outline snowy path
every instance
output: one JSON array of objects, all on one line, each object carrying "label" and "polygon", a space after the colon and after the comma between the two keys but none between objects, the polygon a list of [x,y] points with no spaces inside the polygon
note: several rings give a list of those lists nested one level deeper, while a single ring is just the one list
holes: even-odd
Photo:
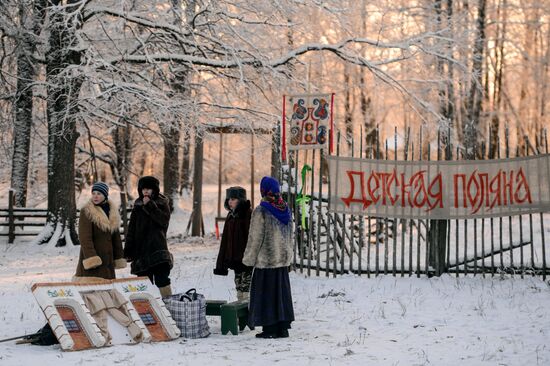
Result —
[{"label": "snowy path", "polygon": [[[308,277],[298,273],[291,273],[296,319],[289,339],[261,340],[254,337],[255,331],[246,331],[238,336],[221,336],[219,318],[209,318],[212,334],[209,338],[127,346],[115,346],[103,349],[77,352],[62,352],[58,346],[45,347],[17,345],[13,342],[0,343],[0,365],[110,365],[114,364],[125,365],[201,365],[207,363],[214,365],[264,365],[269,364],[292,365],[510,365],[549,365],[550,358],[550,286],[537,278],[455,278],[448,276],[440,278],[394,278],[390,276],[368,279],[350,275],[338,278]],[[0,338],[34,332],[44,324],[44,318],[30,291],[31,283],[71,279],[78,253],[51,249],[45,253],[39,248],[22,243],[8,249],[3,242],[0,246],[0,316],[4,324],[0,329]],[[194,286],[209,298],[230,300],[235,298],[232,275],[226,277],[212,276],[212,269],[217,250],[217,243],[211,239],[204,244],[200,241],[189,241],[171,245],[176,261],[173,277],[174,288],[181,291]],[[130,276],[126,270],[118,276]]]}]

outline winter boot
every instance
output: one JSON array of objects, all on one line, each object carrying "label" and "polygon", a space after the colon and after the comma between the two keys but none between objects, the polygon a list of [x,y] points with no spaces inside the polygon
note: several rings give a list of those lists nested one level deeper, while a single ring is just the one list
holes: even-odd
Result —
[{"label": "winter boot", "polygon": [[263,326],[263,330],[262,332],[255,335],[256,338],[262,338],[267,339],[278,338],[277,329],[277,325],[270,325],[268,326]]},{"label": "winter boot", "polygon": [[287,338],[289,337],[289,333],[288,330],[290,327],[290,322],[286,321],[282,321],[284,322],[279,322],[277,325],[277,338]]},{"label": "winter boot", "polygon": [[279,323],[279,325],[277,331],[277,338],[287,338],[289,337],[289,333],[286,325]]},{"label": "winter boot", "polygon": [[159,290],[162,298],[166,298],[171,296],[172,294],[172,292],[171,285],[166,285],[168,286],[160,287],[159,286]]},{"label": "winter boot", "polygon": [[279,329],[277,333],[277,338],[287,338],[289,337],[289,333],[287,329]]}]

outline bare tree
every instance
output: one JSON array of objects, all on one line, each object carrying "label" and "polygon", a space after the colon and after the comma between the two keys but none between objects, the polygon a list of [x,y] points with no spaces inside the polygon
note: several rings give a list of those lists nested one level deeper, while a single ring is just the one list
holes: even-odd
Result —
[{"label": "bare tree", "polygon": [[474,41],[472,71],[472,78],[469,91],[466,110],[467,114],[467,119],[464,125],[464,135],[465,155],[467,159],[475,159],[476,147],[478,144],[478,135],[482,105],[483,94],[482,81],[482,70],[485,40],[486,0],[479,0],[476,25],[476,31]]},{"label": "bare tree", "polygon": [[31,1],[21,0],[18,5],[18,13],[19,23],[15,29],[19,31],[15,36],[17,46],[16,50],[17,56],[17,88],[14,98],[14,135],[11,178],[11,186],[15,191],[15,205],[21,207],[26,206],[29,158],[31,141],[31,129],[33,122],[33,87],[37,73],[36,64],[34,57],[44,16],[45,0]]},{"label": "bare tree", "polygon": [[[506,38],[506,16],[507,0],[498,0],[497,6],[496,27],[493,68],[494,70],[494,79],[492,83],[493,87],[493,98],[492,112],[490,122],[490,135],[489,158],[493,159],[497,158],[498,143],[499,139],[500,120],[500,116],[502,104],[503,88],[503,76],[505,61],[504,46],[504,42]],[[486,81],[487,86],[486,90],[488,91],[489,79],[487,76]],[[521,137],[520,141],[524,139]]]},{"label": "bare tree", "polygon": [[[74,151],[80,121],[95,122],[98,127],[131,128],[136,134],[146,130],[164,143],[164,171],[165,189],[170,196],[177,182],[179,139],[212,119],[250,127],[254,123],[272,124],[278,114],[272,98],[285,88],[304,88],[304,61],[314,53],[327,59],[326,66],[338,69],[344,64],[357,66],[363,76],[367,70],[375,80],[402,94],[426,115],[440,116],[440,112],[423,98],[430,93],[420,93],[412,86],[416,81],[401,81],[398,77],[402,62],[412,65],[423,61],[419,55],[440,56],[439,33],[420,29],[405,36],[390,33],[370,38],[353,30],[349,24],[338,20],[342,14],[357,18],[357,14],[347,10],[336,1],[330,1],[325,4],[307,0],[304,4],[290,0],[274,3],[267,1],[214,2],[165,0],[109,2],[96,0],[49,1],[48,44],[46,63],[48,94],[50,223],[72,226],[74,203],[65,199],[75,193],[70,188],[74,178]],[[315,31],[300,19],[293,22],[292,13],[297,9],[306,11],[312,7],[319,23]],[[350,95],[350,100],[361,100],[361,110],[353,113],[362,113],[364,121],[369,97]],[[119,99],[124,108],[108,102],[116,94],[125,96]],[[320,38],[318,33],[338,24],[337,32],[328,32]],[[419,16],[414,6],[407,11],[414,17]],[[128,118],[127,113],[138,110],[137,118]],[[454,62],[452,55],[442,54],[445,61]],[[187,13],[184,20],[177,14],[180,8]],[[120,136],[116,132],[112,137],[115,147]],[[112,172],[118,182],[120,172],[118,168]],[[248,105],[241,101],[249,99],[256,103]],[[340,81],[341,76],[335,75],[332,82]],[[71,212],[66,215],[61,206]],[[64,185],[56,185],[61,178]],[[289,30],[294,33],[289,40]]]},{"label": "bare tree", "polygon": [[349,65],[344,65],[344,118],[345,134],[346,142],[348,146],[348,151],[352,151],[353,127],[353,121],[352,114],[353,116],[352,103],[352,88],[351,84],[350,67]]},{"label": "bare tree", "polygon": [[[181,181],[179,174],[179,157],[180,135],[181,122],[178,115],[174,120],[161,125],[161,131],[164,143],[164,165],[163,170],[164,184],[164,192],[170,200],[170,206],[173,211],[174,208],[173,203],[175,198],[178,193],[178,187]],[[172,85],[175,92],[174,97],[182,98],[182,100],[189,100],[191,93],[190,81],[191,73],[187,64],[176,66],[172,72]],[[185,19],[182,15],[182,0],[171,0],[171,3],[174,15],[174,25],[179,28],[184,28],[192,30],[192,23],[195,13],[196,2],[192,0],[185,1]],[[188,177],[189,142],[188,133],[184,133],[184,150],[182,168],[186,170],[184,174]],[[186,25],[181,23],[185,20]]]},{"label": "bare tree", "polygon": [[112,135],[115,153],[115,160],[111,165],[111,170],[117,184],[122,192],[128,192],[128,181],[129,175],[132,169],[132,159],[133,145],[132,141],[133,135],[133,128],[126,118],[123,118],[120,125],[114,127],[112,131]]},{"label": "bare tree", "polygon": [[[447,54],[450,56],[447,60],[447,75],[448,73],[447,82],[447,106],[445,110],[450,129],[455,128],[456,113],[454,80],[455,76],[454,69],[455,65],[453,60],[454,56],[455,42],[451,41],[448,41],[448,45]],[[451,36],[454,32],[453,4],[453,0],[447,0],[447,5],[446,10],[448,31]],[[450,136],[446,137],[450,139]]]},{"label": "bare tree", "polygon": [[46,80],[48,87],[47,112],[48,118],[48,216],[45,235],[41,237],[42,241],[63,245],[68,242],[79,243],[75,227],[76,219],[75,186],[74,182],[75,172],[75,147],[78,136],[76,127],[79,114],[78,99],[83,80],[82,75],[76,66],[80,64],[81,55],[76,37],[76,32],[82,25],[77,12],[75,16],[79,1],[70,0],[65,7],[60,0],[49,0],[49,30],[48,49],[46,53]]}]

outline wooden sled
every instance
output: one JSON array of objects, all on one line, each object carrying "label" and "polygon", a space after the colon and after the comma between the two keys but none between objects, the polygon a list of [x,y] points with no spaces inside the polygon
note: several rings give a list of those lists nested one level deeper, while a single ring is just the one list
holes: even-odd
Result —
[{"label": "wooden sled", "polygon": [[109,316],[108,321],[108,333],[113,338],[109,341],[103,336],[99,326],[86,305],[82,295],[99,291],[110,291],[115,290],[127,301],[123,306],[130,319],[142,332],[141,342],[155,342],[172,340],[180,337],[180,332],[165,306],[157,287],[151,284],[147,277],[138,277],[130,279],[100,280],[92,282],[71,282],[37,283],[32,286],[31,290],[60,344],[62,349],[66,351],[74,351],[100,347],[117,344],[131,344],[136,342],[128,333],[126,328]]}]

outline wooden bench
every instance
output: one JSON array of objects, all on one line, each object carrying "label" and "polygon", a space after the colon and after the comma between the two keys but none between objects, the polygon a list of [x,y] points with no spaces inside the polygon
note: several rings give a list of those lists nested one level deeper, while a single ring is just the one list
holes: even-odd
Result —
[{"label": "wooden bench", "polygon": [[221,307],[222,305],[227,303],[227,301],[223,300],[207,300],[206,303],[206,315],[213,316],[221,316]]},{"label": "wooden bench", "polygon": [[248,302],[244,301],[237,301],[229,303],[222,300],[207,300],[207,304],[206,315],[217,316],[221,316],[221,333],[224,335],[230,332],[234,335],[238,335],[239,331],[243,331],[247,325],[252,331],[255,328],[248,325]]}]

